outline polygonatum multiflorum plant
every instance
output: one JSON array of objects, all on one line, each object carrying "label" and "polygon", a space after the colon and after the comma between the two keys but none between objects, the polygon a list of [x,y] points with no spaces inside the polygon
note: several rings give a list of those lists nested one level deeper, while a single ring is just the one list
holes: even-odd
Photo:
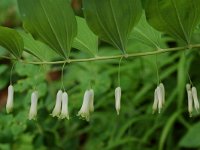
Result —
[{"label": "polygonatum multiflorum plant", "polygon": [[[62,70],[63,77],[63,70],[68,64],[81,62],[79,63],[98,61],[104,61],[112,59],[119,59],[118,84],[113,92],[115,93],[115,107],[118,115],[120,114],[121,100],[121,91],[124,88],[120,86],[120,70],[121,61],[127,61],[134,57],[134,58],[151,55],[156,55],[155,61],[157,73],[157,87],[154,93],[154,99],[152,108],[153,114],[157,109],[160,114],[167,100],[167,96],[163,82],[159,75],[159,65],[157,59],[159,59],[159,54],[166,53],[177,53],[182,52],[183,59],[186,59],[189,53],[200,48],[200,44],[194,41],[194,34],[199,25],[200,19],[200,0],[148,0],[144,1],[138,0],[83,0],[82,5],[83,17],[75,16],[75,15],[68,0],[18,0],[18,7],[23,23],[23,27],[18,29],[13,29],[0,26],[0,45],[10,52],[9,56],[0,56],[13,61],[13,68],[16,63],[39,65],[63,65]],[[65,89],[63,85],[58,91],[55,97],[55,106],[52,110],[51,116],[63,119],[65,118],[70,119],[70,114],[68,107],[72,103]],[[89,88],[86,87],[81,108],[77,115],[89,121],[90,115],[94,110],[95,101],[94,94],[95,92],[91,84]],[[196,110],[199,111],[199,103],[196,89],[189,75],[189,71],[184,73],[188,75],[189,84],[185,84],[188,97],[188,110],[191,117],[193,109],[193,103]],[[40,97],[40,91],[37,90],[36,84],[31,95],[31,104],[30,108],[29,119],[35,119],[37,114],[37,104]],[[8,96],[6,109],[9,114],[12,111],[14,102],[14,89],[12,83],[8,88]],[[180,45],[173,47],[168,47],[162,44],[163,36],[175,40]],[[132,39],[142,42],[144,46],[141,51],[129,47],[135,44]],[[106,50],[106,55],[102,56],[100,47],[101,43],[106,43],[113,46]],[[84,53],[81,58],[79,53]],[[145,50],[147,46],[151,50]]]}]

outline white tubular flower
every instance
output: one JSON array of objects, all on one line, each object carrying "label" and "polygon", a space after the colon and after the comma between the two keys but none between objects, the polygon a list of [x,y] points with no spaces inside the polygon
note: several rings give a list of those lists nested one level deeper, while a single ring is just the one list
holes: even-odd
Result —
[{"label": "white tubular flower", "polygon": [[157,89],[158,105],[158,113],[160,113],[163,106],[163,95],[162,90],[160,86],[158,86]]},{"label": "white tubular flower", "polygon": [[81,116],[81,117],[86,119],[86,121],[89,121],[90,113],[90,106],[91,92],[88,90],[87,89],[84,95],[83,102],[83,103],[81,108],[77,115],[77,116]]},{"label": "white tubular flower", "polygon": [[152,107],[153,111],[153,115],[154,114],[158,107],[158,98],[157,89],[156,87],[154,94],[154,102]]},{"label": "white tubular flower", "polygon": [[115,90],[115,106],[117,113],[118,116],[119,114],[121,103],[121,87],[117,87]]},{"label": "white tubular flower", "polygon": [[7,113],[10,113],[13,109],[13,101],[14,93],[14,89],[12,85],[11,84],[8,88],[8,94],[6,108]]},{"label": "white tubular flower", "polygon": [[199,108],[199,103],[197,93],[196,87],[192,87],[192,96],[194,101],[194,105],[197,112],[198,112]]},{"label": "white tubular flower", "polygon": [[62,95],[62,108],[60,116],[61,120],[62,119],[66,118],[69,119],[68,106],[68,95],[65,91]]},{"label": "white tubular flower", "polygon": [[94,90],[92,89],[89,90],[90,94],[90,109],[89,107],[90,112],[93,112],[94,110]]},{"label": "white tubular flower", "polygon": [[193,105],[192,95],[192,91],[190,90],[187,91],[188,99],[188,108],[189,116],[192,117]]},{"label": "white tubular flower", "polygon": [[29,120],[33,120],[31,119],[35,120],[37,115],[37,108],[38,96],[38,92],[36,91],[34,91],[31,96],[31,105],[29,113]]},{"label": "white tubular flower", "polygon": [[158,108],[158,113],[161,113],[161,109],[162,109],[165,102],[165,89],[163,84],[161,83],[160,83],[155,90],[154,95],[154,102],[152,107],[153,111],[153,115]]},{"label": "white tubular flower", "polygon": [[159,87],[160,87],[162,94],[162,105],[166,104],[165,103],[165,89],[163,83],[160,83]]},{"label": "white tubular flower", "polygon": [[56,103],[51,115],[54,117],[57,116],[55,117],[59,117],[61,110],[61,106],[62,96],[62,92],[60,89],[57,93],[56,99]]}]

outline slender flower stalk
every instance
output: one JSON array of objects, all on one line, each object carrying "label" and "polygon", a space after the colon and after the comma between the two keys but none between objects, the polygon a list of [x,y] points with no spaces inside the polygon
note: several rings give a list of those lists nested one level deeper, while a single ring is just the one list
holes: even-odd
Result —
[{"label": "slender flower stalk", "polygon": [[199,111],[199,103],[197,93],[196,87],[192,87],[192,95],[194,102],[194,106],[197,112]]},{"label": "slender flower stalk", "polygon": [[121,87],[117,87],[115,90],[115,106],[117,113],[117,115],[119,115],[121,104]]},{"label": "slender flower stalk", "polygon": [[86,119],[86,121],[89,121],[90,115],[90,107],[91,93],[89,90],[86,90],[84,94],[83,103],[81,108],[77,115],[78,116],[79,116]]},{"label": "slender flower stalk", "polygon": [[62,95],[62,108],[60,116],[61,119],[67,118],[69,120],[68,104],[68,95],[65,91]]},{"label": "slender flower stalk", "polygon": [[34,91],[31,96],[31,105],[29,113],[29,120],[33,120],[31,119],[35,120],[37,115],[37,110],[38,96],[38,92],[36,91]]},{"label": "slender flower stalk", "polygon": [[8,90],[8,95],[7,99],[6,108],[7,113],[8,113],[12,112],[14,103],[13,101],[14,95],[14,89],[12,85],[9,85]]},{"label": "slender flower stalk", "polygon": [[54,117],[57,116],[55,117],[59,117],[61,111],[61,107],[62,95],[63,94],[61,90],[60,89],[57,93],[56,99],[56,103],[51,115]]},{"label": "slender flower stalk", "polygon": [[94,110],[94,90],[92,89],[89,90],[90,94],[90,109],[89,107],[90,112],[93,112]]}]

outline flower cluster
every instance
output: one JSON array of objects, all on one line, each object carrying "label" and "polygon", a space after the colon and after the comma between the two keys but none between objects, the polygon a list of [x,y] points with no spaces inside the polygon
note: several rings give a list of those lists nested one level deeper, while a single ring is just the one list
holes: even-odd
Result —
[{"label": "flower cluster", "polygon": [[155,90],[154,95],[154,102],[152,107],[153,111],[154,114],[157,109],[158,109],[158,113],[160,113],[163,106],[164,106],[165,102],[165,89],[163,83],[160,83]]},{"label": "flower cluster", "polygon": [[188,110],[190,117],[192,117],[193,107],[193,103],[194,101],[194,106],[197,112],[198,112],[199,108],[199,103],[197,93],[196,87],[193,86],[192,88],[191,84],[187,83],[189,84],[186,84],[186,88],[188,99]]}]

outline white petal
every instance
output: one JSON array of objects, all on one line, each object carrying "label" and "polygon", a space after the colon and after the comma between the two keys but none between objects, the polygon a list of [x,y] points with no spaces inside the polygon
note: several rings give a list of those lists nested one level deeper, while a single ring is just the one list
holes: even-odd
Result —
[{"label": "white petal", "polygon": [[160,83],[159,87],[160,87],[162,94],[162,105],[166,104],[165,103],[165,89],[163,83]]},{"label": "white petal", "polygon": [[92,89],[88,90],[90,91],[90,112],[93,112],[94,110],[94,90]]},{"label": "white petal", "polygon": [[121,87],[117,87],[115,90],[115,106],[117,113],[118,116],[119,114],[121,103]]},{"label": "white petal", "polygon": [[37,91],[34,91],[31,96],[31,105],[29,113],[29,120],[36,119],[37,113],[37,109],[38,95]]},{"label": "white petal", "polygon": [[91,94],[88,89],[87,91],[86,89],[85,95],[84,93],[83,103],[81,108],[77,115],[78,116],[82,116],[80,117],[87,119],[85,120],[89,121],[90,113],[89,111],[90,107],[90,100]]},{"label": "white petal", "polygon": [[197,93],[196,87],[192,87],[192,95],[194,102],[195,109],[198,111],[199,109],[199,103]]},{"label": "white petal", "polygon": [[55,116],[59,117],[61,110],[61,106],[62,96],[62,92],[60,89],[57,93],[56,99],[56,103],[54,108],[52,112],[52,116],[55,117]]},{"label": "white petal", "polygon": [[188,111],[190,115],[190,117],[192,117],[193,105],[192,95],[192,91],[190,90],[187,91],[188,99]]},{"label": "white petal", "polygon": [[157,110],[158,106],[158,100],[157,87],[154,92],[154,102],[152,107],[153,111],[154,114],[156,110]]},{"label": "white petal", "polygon": [[62,108],[60,116],[61,120],[62,119],[66,118],[69,119],[68,106],[68,95],[65,91],[62,95]]},{"label": "white petal", "polygon": [[162,90],[158,85],[157,90],[158,104],[158,113],[160,113],[163,105],[163,101],[162,97],[163,99]]},{"label": "white petal", "polygon": [[13,103],[14,93],[14,89],[12,85],[11,84],[8,88],[8,95],[7,99],[6,108],[7,113],[10,113],[13,109]]}]

